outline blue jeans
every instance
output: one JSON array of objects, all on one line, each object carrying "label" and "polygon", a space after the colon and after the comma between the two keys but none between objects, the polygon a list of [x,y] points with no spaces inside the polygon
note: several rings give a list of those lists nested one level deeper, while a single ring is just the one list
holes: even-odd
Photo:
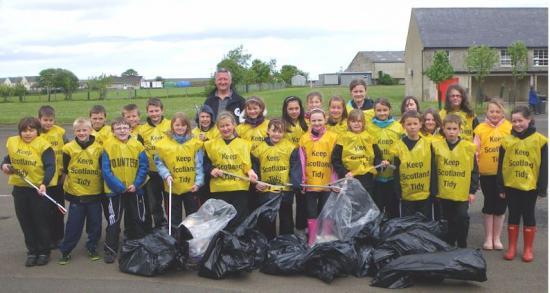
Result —
[{"label": "blue jeans", "polygon": [[69,254],[79,242],[84,226],[84,222],[86,222],[86,231],[88,235],[88,239],[86,243],[86,248],[90,251],[95,251],[101,236],[102,214],[102,209],[101,202],[99,200],[91,202],[71,202],[69,206],[68,217],[65,229],[65,237],[59,247],[62,254]]}]

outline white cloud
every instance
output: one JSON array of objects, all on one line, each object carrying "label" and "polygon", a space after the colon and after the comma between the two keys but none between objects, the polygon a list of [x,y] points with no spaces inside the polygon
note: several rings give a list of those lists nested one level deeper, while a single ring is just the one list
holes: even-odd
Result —
[{"label": "white cloud", "polygon": [[[128,68],[134,68],[149,79],[159,75],[166,77],[208,77],[224,54],[242,44],[251,57],[265,60],[276,59],[279,67],[285,64],[293,64],[306,71],[314,78],[320,73],[337,71],[346,67],[359,50],[404,50],[411,9],[411,5],[392,0],[379,3],[350,0],[331,2],[282,0],[269,2],[242,0],[225,1],[173,0],[156,1],[68,0],[5,0],[0,2],[0,30],[2,37],[0,44],[0,76],[35,75],[45,67],[60,67],[70,69],[81,78],[103,73],[118,74]],[[457,1],[414,1],[415,7],[490,6],[494,7],[525,6],[547,7],[546,1],[536,0],[521,1],[517,0],[503,1],[488,0],[481,3],[471,0]]]}]

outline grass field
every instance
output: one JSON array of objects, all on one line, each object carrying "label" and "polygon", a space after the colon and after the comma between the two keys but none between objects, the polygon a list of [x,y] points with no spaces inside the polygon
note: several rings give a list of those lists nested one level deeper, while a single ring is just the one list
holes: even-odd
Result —
[{"label": "grass field", "polygon": [[[128,98],[126,90],[118,95],[110,96],[105,100],[92,100],[88,101],[86,92],[75,93],[74,99],[70,101],[64,101],[63,96],[58,94],[57,100],[47,103],[47,97],[42,96],[41,100],[22,102],[10,102],[0,103],[0,124],[16,124],[23,116],[35,116],[39,107],[45,104],[50,104],[56,109],[57,123],[72,123],[76,117],[82,116],[87,117],[89,109],[94,105],[101,104],[107,109],[108,119],[118,116],[122,107],[127,104],[134,103],[138,105],[142,113],[142,120],[145,120],[144,106],[148,97],[153,96],[166,96],[161,92],[167,89],[158,90],[150,90],[151,95],[146,94],[148,90],[140,90],[139,98]],[[349,100],[349,91],[347,87],[328,87],[314,88],[303,87],[299,88],[288,88],[276,90],[253,92],[241,95],[245,98],[254,95],[261,97],[266,103],[269,117],[276,117],[281,115],[282,101],[286,96],[293,95],[300,97],[305,101],[305,96],[313,90],[321,92],[325,98],[325,107],[329,97],[333,95],[339,95]],[[203,87],[187,88],[189,93],[197,93],[182,97],[170,97],[161,99],[165,106],[166,116],[171,117],[173,113],[181,111],[194,117],[195,111],[195,105],[201,105],[205,99]],[[369,86],[368,95],[372,98],[385,97],[389,98],[393,106],[394,115],[398,114],[401,101],[404,95],[404,85],[394,86]],[[421,108],[436,107],[436,102],[423,102]],[[169,95],[177,95],[176,90],[182,91],[182,89],[168,89],[175,91]]]}]

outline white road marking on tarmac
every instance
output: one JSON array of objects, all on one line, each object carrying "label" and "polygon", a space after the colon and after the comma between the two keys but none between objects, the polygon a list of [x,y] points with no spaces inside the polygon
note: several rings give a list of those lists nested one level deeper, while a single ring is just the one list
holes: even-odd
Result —
[{"label": "white road marking on tarmac", "polygon": [[9,197],[13,195],[10,194],[0,194],[0,197]]}]

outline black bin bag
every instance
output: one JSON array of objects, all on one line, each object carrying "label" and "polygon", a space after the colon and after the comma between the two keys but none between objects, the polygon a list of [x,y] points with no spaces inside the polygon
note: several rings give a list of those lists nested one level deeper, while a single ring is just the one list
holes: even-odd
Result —
[{"label": "black bin bag", "polygon": [[319,278],[321,280],[326,283],[331,283],[335,277],[343,277],[352,274],[357,271],[359,260],[359,258],[351,241],[344,242],[346,241],[336,240],[338,241],[325,242],[317,244],[310,249],[304,259],[304,271],[306,275]]},{"label": "black bin bag", "polygon": [[303,261],[307,251],[307,246],[306,242],[293,234],[289,235],[281,235],[271,240],[268,245],[266,259],[259,271],[267,274],[280,275],[292,275],[301,273],[303,270]]},{"label": "black bin bag", "polygon": [[382,221],[379,226],[378,236],[378,240],[381,242],[394,235],[412,229],[419,228],[429,232],[438,238],[443,239],[446,235],[448,230],[447,221],[433,221],[428,219],[423,215],[417,212],[415,215],[398,218],[387,219]]},{"label": "black bin bag", "polygon": [[478,249],[458,249],[442,252],[408,255],[399,257],[383,267],[371,282],[371,286],[394,289],[399,288],[405,288],[413,285],[414,279],[431,280],[441,280],[446,278],[451,279],[483,282],[487,280],[486,273],[486,262],[480,250]]},{"label": "black bin bag", "polygon": [[176,267],[177,261],[177,256],[181,253],[176,245],[176,241],[173,237],[169,235],[167,229],[155,229],[153,232],[140,239],[130,240],[125,241],[122,246],[119,258],[119,267],[120,271],[131,274],[146,276],[154,276],[165,272],[172,268]]},{"label": "black bin bag", "polygon": [[236,228],[234,232],[230,232],[223,230],[217,233],[210,242],[206,251],[202,259],[199,264],[199,276],[215,279],[222,279],[227,276],[238,274],[242,272],[249,272],[260,267],[265,260],[268,242],[265,236],[255,228],[260,217],[265,217],[271,221],[276,218],[282,197],[275,197],[258,208],[251,214]]},{"label": "black bin bag", "polygon": [[388,238],[375,249],[373,256],[373,261],[377,270],[381,269],[384,266],[392,261],[392,260],[404,255],[427,253],[450,250],[451,248],[447,243],[432,234],[421,228],[414,228],[398,234],[396,234]]}]

